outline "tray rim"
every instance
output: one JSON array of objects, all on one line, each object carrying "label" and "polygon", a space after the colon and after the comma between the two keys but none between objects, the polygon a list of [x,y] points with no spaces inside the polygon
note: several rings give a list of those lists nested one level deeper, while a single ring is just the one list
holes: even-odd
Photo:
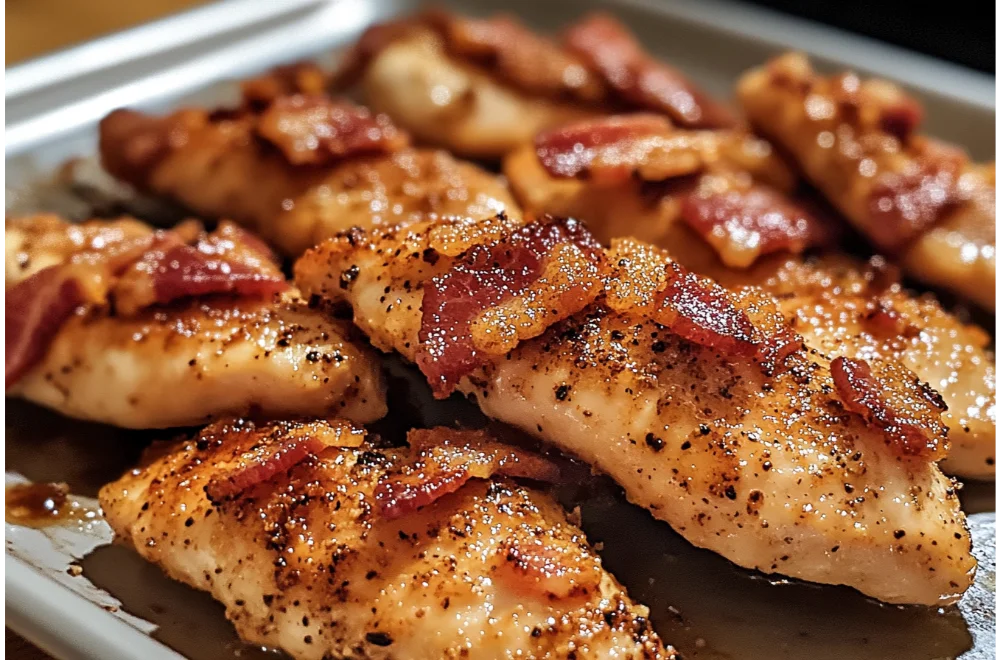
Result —
[{"label": "tray rim", "polygon": [[[235,71],[239,65],[225,65],[243,54],[258,51],[261,44],[308,24],[311,10],[368,8],[339,29],[349,33],[386,13],[377,0],[224,0],[215,4],[189,9],[140,26],[119,31],[5,69],[5,101],[39,93],[71,77],[95,75],[133,57],[147,57],[174,47],[205,44],[187,60],[167,70],[145,68],[111,88],[99,89],[80,100],[39,115],[20,117],[5,125],[5,159],[29,151],[39,143],[86,124],[124,102],[153,99],[191,91],[225,78],[225,70]],[[610,0],[607,9],[628,8],[656,14],[663,19],[690,23],[775,46],[807,51],[819,57],[871,72],[985,111],[996,111],[996,79],[987,74],[848,32],[770,10],[729,0]],[[114,660],[141,657],[157,660],[183,659],[180,654],[67,588],[5,551],[5,623],[9,628],[53,656],[70,660],[98,657]],[[284,17],[290,21],[219,48],[205,42],[210,36]],[[56,133],[41,128],[74,112],[83,112],[84,118]],[[315,43],[316,29],[303,36],[303,47],[307,52]],[[254,62],[268,59],[270,51],[257,52]],[[189,75],[211,63],[201,75]],[[293,13],[307,11],[305,16],[293,17]],[[92,56],[93,63],[77,61]]]}]

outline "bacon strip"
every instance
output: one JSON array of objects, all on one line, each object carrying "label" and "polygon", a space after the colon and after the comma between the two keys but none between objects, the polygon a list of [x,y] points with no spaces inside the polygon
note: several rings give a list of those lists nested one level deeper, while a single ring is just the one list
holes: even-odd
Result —
[{"label": "bacon strip", "polygon": [[[332,424],[325,422],[313,422],[309,423],[287,422],[275,423],[266,435],[254,434],[252,425],[246,430],[251,431],[236,449],[234,457],[231,461],[219,465],[219,474],[211,479],[204,487],[209,500],[216,504],[235,497],[258,485],[286,472],[311,456],[315,456],[328,447],[359,447],[367,434],[362,430],[342,421]],[[230,429],[226,423],[205,430],[200,436],[199,447],[211,447],[214,443],[214,429]]]},{"label": "bacon strip", "polygon": [[273,254],[258,240],[232,223],[223,222],[215,232],[201,239],[193,246],[184,244],[179,238],[171,234],[164,236],[136,262],[129,269],[118,282],[114,291],[117,312],[130,315],[154,304],[165,304],[179,299],[218,294],[232,294],[248,297],[266,297],[286,290],[289,285],[273,260]]},{"label": "bacon strip", "polygon": [[895,171],[886,170],[874,182],[868,196],[868,217],[865,227],[872,242],[883,250],[897,251],[936,224],[951,210],[963,201],[964,196],[959,188],[959,181],[965,162],[964,154],[935,147],[917,150],[914,146],[915,159]]},{"label": "bacon strip", "polygon": [[672,126],[667,119],[659,115],[635,114],[608,117],[576,123],[542,132],[535,139],[536,152],[540,162],[547,172],[555,177],[568,178],[599,175],[602,180],[625,180],[643,161],[637,152],[648,150],[636,148],[638,141],[671,133]]},{"label": "bacon strip", "polygon": [[5,388],[8,388],[43,358],[50,343],[63,324],[85,300],[83,289],[75,278],[67,278],[60,266],[51,266],[38,272],[7,290],[5,296]]},{"label": "bacon strip", "polygon": [[622,24],[607,14],[591,14],[567,30],[564,41],[569,50],[580,57],[628,102],[640,109],[663,112],[681,126],[693,128],[715,128],[732,126],[734,121],[730,112],[698,89],[678,71],[650,56]]},{"label": "bacon strip", "polygon": [[485,431],[464,431],[441,428],[410,431],[407,437],[411,447],[419,451],[416,462],[386,476],[376,487],[375,498],[381,515],[390,520],[402,517],[431,504],[446,495],[455,492],[471,479],[487,479],[495,475],[554,482],[560,477],[557,465],[539,455],[497,442]]},{"label": "bacon strip", "polygon": [[941,422],[941,413],[946,410],[946,405],[939,394],[904,367],[891,363],[883,364],[880,375],[874,375],[870,364],[866,360],[838,357],[831,362],[831,371],[837,392],[846,409],[861,416],[869,423],[884,431],[887,442],[899,455],[924,458],[935,461],[945,457],[948,447],[940,440],[947,437],[947,427]]},{"label": "bacon strip", "polygon": [[631,239],[613,241],[609,257],[615,266],[607,280],[606,305],[616,312],[636,315],[654,320],[689,341],[715,350],[731,358],[755,360],[769,376],[783,364],[788,357],[803,347],[802,339],[788,327],[772,298],[760,290],[752,287],[730,291],[703,277],[696,275],[665,256],[662,252]]},{"label": "bacon strip", "polygon": [[395,127],[387,115],[381,114],[372,115],[370,110],[345,101],[336,101],[324,95],[295,95],[281,97],[271,102],[256,121],[256,134],[277,147],[291,165],[324,165],[354,156],[392,153],[410,144],[407,135]]},{"label": "bacon strip", "polygon": [[730,267],[748,267],[761,255],[783,251],[798,254],[809,248],[829,244],[835,236],[833,225],[770,187],[758,184],[748,189],[733,188],[723,192],[694,193],[686,197],[682,206],[681,218],[715,248],[723,262]]},{"label": "bacon strip", "polygon": [[428,380],[437,397],[446,397],[463,377],[482,364],[488,355],[503,354],[519,341],[540,335],[550,325],[581,310],[601,293],[602,287],[598,269],[603,257],[599,244],[582,225],[573,220],[548,218],[525,226],[497,243],[473,246],[444,274],[425,283],[417,364]]}]

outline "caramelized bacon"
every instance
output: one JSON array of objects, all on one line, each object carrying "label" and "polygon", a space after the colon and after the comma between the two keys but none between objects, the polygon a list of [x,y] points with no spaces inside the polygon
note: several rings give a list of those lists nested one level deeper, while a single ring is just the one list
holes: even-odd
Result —
[{"label": "caramelized bacon", "polygon": [[730,112],[698,89],[678,71],[650,56],[624,26],[607,14],[592,14],[569,28],[565,36],[565,43],[569,50],[580,57],[629,103],[640,109],[663,112],[680,125],[693,128],[715,128],[731,126],[734,122]]},{"label": "caramelized bacon", "polygon": [[558,466],[536,454],[497,442],[485,431],[463,431],[443,428],[411,430],[407,437],[412,448],[417,451],[416,461],[386,475],[376,488],[375,497],[380,513],[387,519],[397,519],[458,490],[471,479],[487,479],[496,474],[548,482],[558,481],[559,475]]},{"label": "caramelized bacon", "polygon": [[720,182],[746,189],[748,177],[758,178],[783,189],[792,185],[794,176],[773,153],[768,143],[744,131],[712,130],[687,130],[674,127],[663,115],[641,114],[616,115],[583,121],[541,132],[535,139],[535,153],[544,170],[553,177],[586,179],[601,185],[615,185],[636,178],[644,182],[661,182],[697,174],[715,174],[708,187],[717,193]]},{"label": "caramelized bacon", "polygon": [[959,150],[915,134],[923,113],[918,103],[893,84],[878,80],[863,80],[853,73],[824,77],[816,73],[802,54],[785,54],[763,67],[745,74],[738,87],[740,98],[750,121],[789,155],[815,187],[882,251],[898,253],[966,201],[958,181],[968,166],[968,156]]},{"label": "caramelized bacon", "polygon": [[672,127],[669,121],[660,115],[644,114],[634,114],[608,117],[585,121],[542,132],[535,139],[536,152],[540,162],[550,175],[565,178],[581,177],[592,174],[596,163],[603,179],[621,179],[628,178],[641,161],[625,157],[635,152],[635,145],[638,140],[663,135],[670,132]]},{"label": "caramelized bacon", "polygon": [[281,97],[299,94],[308,95],[319,95],[323,93],[326,85],[326,75],[313,61],[304,61],[276,67],[257,77],[246,80],[241,83],[241,91],[244,102],[251,111],[260,111]]},{"label": "caramelized bacon", "polygon": [[510,350],[517,342],[542,334],[548,326],[581,310],[602,292],[599,269],[603,256],[599,245],[582,225],[573,220],[550,218],[529,224],[497,242],[472,246],[446,273],[425,283],[417,363],[439,398],[447,396],[462,377],[481,365],[489,355],[500,355]]},{"label": "caramelized bacon", "polygon": [[25,279],[5,291],[5,388],[8,388],[44,357],[47,348],[61,326],[85,300],[84,292],[77,279],[67,276],[59,266],[50,266]]},{"label": "caramelized bacon", "polygon": [[755,328],[746,312],[735,306],[728,291],[710,281],[684,269],[674,261],[667,265],[668,273],[666,286],[657,293],[653,318],[679,335],[695,343],[714,348],[729,355],[744,357],[751,357],[757,353],[758,342],[755,337]]},{"label": "caramelized bacon", "polygon": [[751,287],[730,291],[703,277],[696,275],[668,258],[662,251],[632,239],[620,239],[612,242],[609,259],[614,266],[607,280],[606,304],[614,311],[651,319],[691,342],[711,348],[731,358],[755,360],[769,376],[783,364],[788,357],[803,347],[802,339],[789,328],[773,299],[761,290]]},{"label": "caramelized bacon", "polygon": [[279,98],[270,103],[257,120],[256,134],[279,148],[290,165],[324,165],[353,156],[391,153],[407,146],[409,141],[405,133],[397,129],[385,114],[372,115],[369,110],[345,101],[336,101],[324,95],[294,95]]},{"label": "caramelized bacon", "polygon": [[259,428],[247,421],[215,423],[199,435],[198,449],[207,450],[224,441],[233,443],[233,431],[242,431],[233,445],[231,460],[218,463],[218,473],[204,486],[207,497],[216,504],[236,497],[257,485],[266,482],[329,447],[359,447],[366,436],[365,431],[341,420],[333,422],[275,422]]},{"label": "caramelized bacon", "polygon": [[681,218],[715,248],[724,263],[732,267],[748,267],[761,255],[782,251],[798,254],[811,247],[829,244],[834,234],[831,224],[766,185],[755,185],[748,189],[733,188],[720,192],[695,193],[687,196],[682,206]]},{"label": "caramelized bacon", "polygon": [[119,280],[114,291],[117,312],[128,315],[155,304],[165,304],[178,299],[216,294],[232,294],[249,297],[266,297],[286,290],[289,285],[273,260],[272,252],[257,239],[230,222],[223,222],[215,232],[202,238],[193,246],[186,244],[173,233],[162,234],[159,241],[142,255]]},{"label": "caramelized bacon", "polygon": [[892,363],[884,363],[879,374],[874,374],[870,364],[866,360],[838,357],[831,362],[831,370],[837,393],[846,409],[861,416],[869,423],[884,431],[887,442],[900,455],[939,460],[945,456],[947,448],[941,439],[947,438],[947,427],[941,422],[941,413],[947,409],[939,394],[903,366]]}]

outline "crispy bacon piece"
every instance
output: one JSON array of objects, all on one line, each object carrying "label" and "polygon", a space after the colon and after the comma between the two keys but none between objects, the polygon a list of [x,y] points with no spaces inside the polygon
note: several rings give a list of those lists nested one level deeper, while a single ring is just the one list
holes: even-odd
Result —
[{"label": "crispy bacon piece", "polygon": [[473,246],[444,274],[425,283],[417,363],[438,397],[447,397],[462,377],[481,365],[489,355],[502,355],[520,341],[542,334],[550,325],[575,313],[594,300],[602,291],[600,272],[603,256],[600,246],[584,227],[574,220],[546,218],[516,230],[500,241]]},{"label": "crispy bacon piece", "polygon": [[245,431],[234,445],[231,459],[218,465],[218,472],[204,487],[207,496],[215,505],[235,497],[259,484],[266,482],[329,447],[360,447],[367,432],[342,419],[331,422],[275,422],[270,424],[268,434],[255,433],[255,427],[249,422],[239,421],[215,423],[199,435],[198,449],[205,451],[223,442],[233,442],[233,431]]},{"label": "crispy bacon piece", "polygon": [[736,182],[745,189],[747,174],[783,188],[792,185],[793,175],[773,153],[768,143],[744,131],[716,130],[688,130],[674,127],[664,116],[648,114],[615,115],[584,121],[541,132],[535,139],[535,151],[540,163],[547,173],[555,177],[585,179],[603,185],[615,185],[636,178],[644,182],[660,182],[696,174],[715,174]]},{"label": "crispy bacon piece", "polygon": [[556,177],[565,178],[591,176],[598,172],[603,180],[617,180],[628,178],[642,161],[636,155],[638,141],[671,133],[672,126],[668,120],[660,115],[644,114],[633,114],[608,117],[585,121],[542,132],[535,139],[536,152],[540,162],[549,174]]},{"label": "crispy bacon piece", "polygon": [[375,498],[381,514],[388,519],[397,519],[432,503],[442,497],[459,489],[471,479],[487,479],[496,474],[555,483],[559,477],[559,469],[555,464],[540,455],[497,442],[487,431],[465,431],[442,428],[411,430],[407,437],[409,444],[418,452],[416,461],[405,466],[395,473],[389,473],[376,487]]},{"label": "crispy bacon piece", "polygon": [[878,337],[888,339],[900,338],[906,340],[912,339],[920,334],[920,328],[909,321],[907,316],[901,314],[894,308],[890,299],[880,297],[870,300],[862,317],[866,329],[872,334]]},{"label": "crispy bacon piece", "polygon": [[345,101],[336,101],[324,95],[295,95],[281,97],[270,103],[257,120],[256,131],[259,136],[279,148],[290,165],[324,165],[354,156],[391,153],[407,146],[410,141],[405,133],[395,127],[387,115],[381,114],[372,115],[370,110]]},{"label": "crispy bacon piece", "polygon": [[837,393],[846,409],[861,416],[869,423],[884,431],[887,442],[899,455],[925,458],[935,461],[945,457],[948,447],[940,440],[947,437],[947,427],[941,422],[941,413],[946,410],[946,405],[938,393],[903,366],[892,363],[883,363],[878,374],[873,373],[871,366],[866,360],[838,357],[831,362],[831,370]]},{"label": "crispy bacon piece", "polygon": [[771,297],[759,289],[750,286],[731,292],[709,279],[696,275],[668,258],[662,251],[631,239],[619,239],[612,243],[609,258],[614,267],[607,280],[606,304],[614,311],[651,319],[691,342],[711,348],[732,358],[755,360],[769,376],[782,365],[789,356],[803,348],[803,339],[791,330]]},{"label": "crispy bacon piece", "polygon": [[568,29],[564,40],[568,49],[580,57],[628,102],[640,109],[663,112],[680,125],[693,128],[715,128],[732,126],[734,122],[731,112],[698,89],[677,70],[649,55],[623,25],[609,15],[597,13],[586,17]]},{"label": "crispy bacon piece", "polygon": [[287,290],[288,284],[273,259],[272,252],[257,239],[231,222],[224,221],[216,231],[202,238],[194,245],[187,245],[174,234],[165,235],[136,261],[120,279],[114,289],[116,309],[121,314],[129,315],[155,304],[165,304],[179,299],[217,294],[231,294],[250,297],[265,297]]},{"label": "crispy bacon piece", "polygon": [[733,188],[720,192],[694,193],[686,197],[682,206],[681,218],[715,248],[724,263],[732,267],[748,267],[761,255],[782,251],[798,254],[809,248],[828,244],[836,236],[832,224],[768,186],[756,184],[748,189]]},{"label": "crispy bacon piece", "polygon": [[51,266],[36,273],[5,291],[5,388],[8,388],[44,356],[49,344],[61,326],[85,300],[84,292],[77,278],[67,277],[59,266]]},{"label": "crispy bacon piece", "polygon": [[326,85],[327,77],[315,62],[302,61],[286,65],[276,67],[259,76],[242,82],[241,91],[244,102],[252,111],[261,111],[274,101],[281,97],[299,94],[310,95],[318,95],[323,93]]}]

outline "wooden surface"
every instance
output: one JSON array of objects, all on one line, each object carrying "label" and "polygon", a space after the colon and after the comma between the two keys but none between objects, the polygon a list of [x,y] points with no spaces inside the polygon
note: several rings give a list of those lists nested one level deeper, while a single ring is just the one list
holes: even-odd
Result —
[{"label": "wooden surface", "polygon": [[206,0],[7,0],[5,6],[6,26],[5,66],[8,66],[43,54],[151,20],[204,3]]}]

